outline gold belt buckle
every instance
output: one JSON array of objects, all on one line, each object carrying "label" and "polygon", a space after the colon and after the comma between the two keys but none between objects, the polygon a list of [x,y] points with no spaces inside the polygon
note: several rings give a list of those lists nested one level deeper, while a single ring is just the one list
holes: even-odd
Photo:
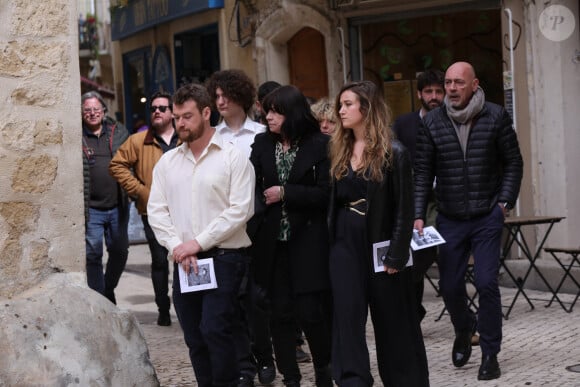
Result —
[{"label": "gold belt buckle", "polygon": [[363,198],[353,202],[349,202],[347,206],[346,206],[349,210],[358,214],[362,216],[365,216],[366,214],[365,212],[361,211],[354,207],[356,206],[366,202],[366,199]]}]

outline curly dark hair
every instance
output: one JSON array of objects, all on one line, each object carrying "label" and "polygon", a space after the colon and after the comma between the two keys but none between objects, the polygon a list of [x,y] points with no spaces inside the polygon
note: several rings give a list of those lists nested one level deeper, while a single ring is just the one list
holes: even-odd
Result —
[{"label": "curly dark hair", "polygon": [[215,103],[217,98],[216,92],[217,88],[221,89],[225,97],[242,107],[244,111],[248,114],[254,103],[256,94],[256,89],[252,80],[241,70],[232,69],[219,71],[212,74],[207,83],[207,88],[212,100],[212,108],[218,110]]}]

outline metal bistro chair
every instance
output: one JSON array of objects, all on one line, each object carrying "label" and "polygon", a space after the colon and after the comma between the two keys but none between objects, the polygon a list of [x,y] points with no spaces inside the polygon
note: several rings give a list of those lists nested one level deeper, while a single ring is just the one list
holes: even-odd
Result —
[{"label": "metal bistro chair", "polygon": [[[545,247],[543,251],[550,253],[559,265],[564,270],[564,274],[557,286],[552,293],[552,297],[546,307],[550,306],[555,299],[567,313],[571,313],[574,306],[580,295],[580,284],[576,279],[571,271],[574,268],[580,268],[580,248],[571,248],[561,247],[557,248],[551,247]],[[567,277],[570,278],[574,284],[578,287],[578,291],[573,301],[569,302],[562,301],[558,295],[559,292]],[[568,255],[571,259],[569,263],[563,263],[558,254]],[[563,304],[570,304],[569,309]]]}]

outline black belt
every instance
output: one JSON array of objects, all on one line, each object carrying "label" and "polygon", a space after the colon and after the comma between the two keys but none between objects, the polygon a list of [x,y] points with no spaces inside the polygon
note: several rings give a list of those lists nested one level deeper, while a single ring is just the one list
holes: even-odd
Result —
[{"label": "black belt", "polygon": [[229,254],[240,254],[244,255],[247,249],[243,248],[236,249],[218,248],[213,248],[211,249],[206,251],[198,252],[197,257],[201,259],[206,258],[214,257]]}]

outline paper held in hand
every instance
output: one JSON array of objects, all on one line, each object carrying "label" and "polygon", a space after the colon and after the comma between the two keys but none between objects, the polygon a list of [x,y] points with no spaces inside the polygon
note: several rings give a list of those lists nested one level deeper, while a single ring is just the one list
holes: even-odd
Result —
[{"label": "paper held in hand", "polygon": [[[374,269],[375,273],[380,272],[384,272],[385,268],[383,262],[386,257],[390,244],[390,240],[385,241],[373,243],[373,255]],[[413,265],[413,259],[411,254],[409,254],[409,259],[406,265],[408,267]]]},{"label": "paper held in hand", "polygon": [[413,233],[411,243],[411,247],[414,251],[423,249],[435,246],[442,244],[446,242],[436,229],[433,226],[423,227],[423,234],[424,235],[420,236],[417,230],[413,230]]},{"label": "paper held in hand", "polygon": [[218,286],[215,275],[214,264],[213,258],[197,259],[198,270],[198,274],[193,273],[193,266],[191,266],[189,274],[186,273],[181,264],[178,265],[179,274],[179,278],[181,293],[193,292],[203,290],[217,288]]}]

